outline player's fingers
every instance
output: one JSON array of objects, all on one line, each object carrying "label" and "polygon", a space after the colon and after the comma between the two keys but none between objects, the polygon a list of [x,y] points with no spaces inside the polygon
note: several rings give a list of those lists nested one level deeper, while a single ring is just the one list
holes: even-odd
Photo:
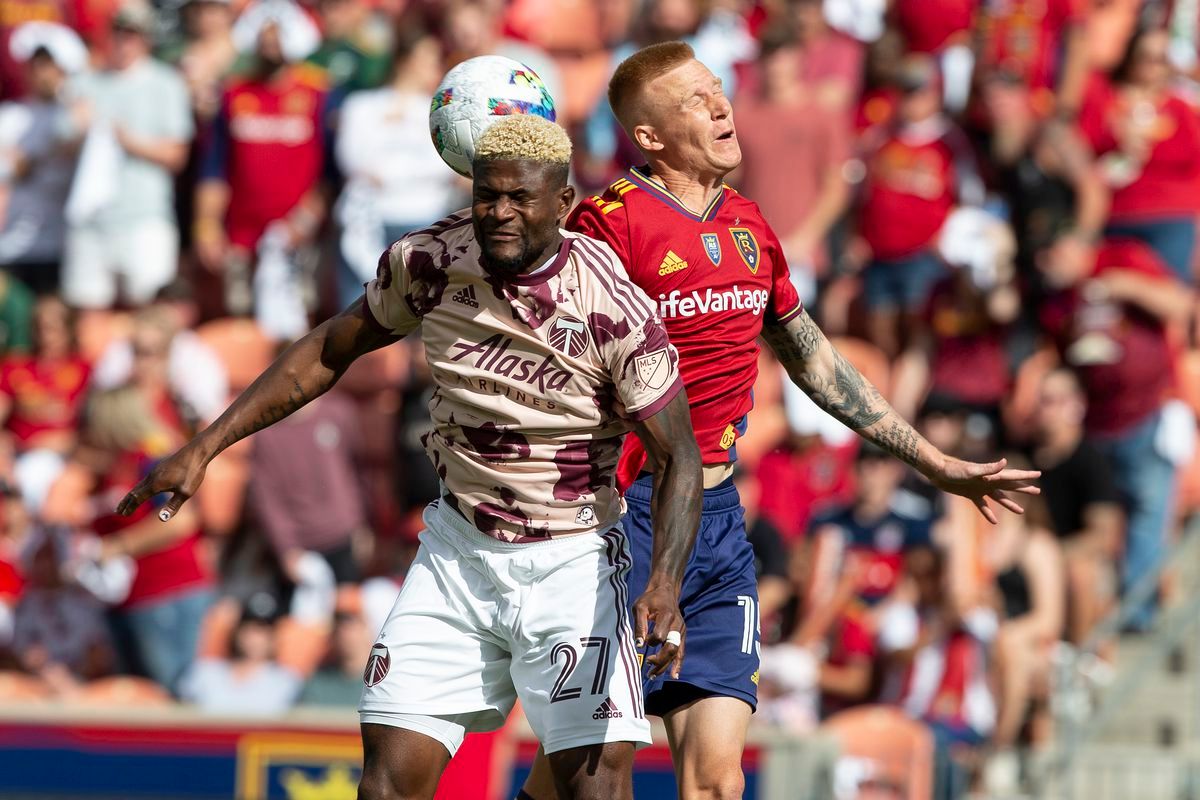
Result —
[{"label": "player's fingers", "polygon": [[984,496],[973,498],[973,501],[985,519],[992,524],[998,524],[998,519],[986,500]]},{"label": "player's fingers", "polygon": [[1007,490],[1030,495],[1041,495],[1041,487],[1034,485],[1020,485],[1013,487],[1005,487]]},{"label": "player's fingers", "polygon": [[987,476],[988,480],[992,482],[1009,484],[1010,483],[1020,483],[1033,481],[1041,476],[1040,471],[1032,470],[1006,469]]},{"label": "player's fingers", "polygon": [[1015,514],[1022,515],[1026,512],[1016,501],[1000,492],[995,492],[990,495],[992,499],[999,503],[1002,507]]},{"label": "player's fingers", "polygon": [[170,520],[177,513],[189,497],[182,492],[175,492],[159,512],[158,516],[161,521],[166,522]]},{"label": "player's fingers", "polygon": [[1005,459],[1001,459],[998,461],[987,463],[963,462],[963,467],[964,477],[968,478],[972,478],[994,476],[1003,471],[1007,463]]},{"label": "player's fingers", "polygon": [[635,603],[634,611],[635,621],[635,648],[640,649],[645,647],[648,634],[648,626],[649,616],[647,608],[643,602],[640,600]]},{"label": "player's fingers", "polygon": [[119,504],[117,510],[119,514],[126,516],[131,514],[150,497],[149,482],[149,475],[140,481],[134,487],[122,500]]},{"label": "player's fingers", "polygon": [[675,656],[671,664],[671,675],[672,679],[679,680],[686,647],[686,630],[681,633],[681,640]]},{"label": "player's fingers", "polygon": [[650,673],[651,678],[657,677],[671,667],[679,650],[677,645],[670,643],[666,643],[652,656],[648,659],[653,666]]}]

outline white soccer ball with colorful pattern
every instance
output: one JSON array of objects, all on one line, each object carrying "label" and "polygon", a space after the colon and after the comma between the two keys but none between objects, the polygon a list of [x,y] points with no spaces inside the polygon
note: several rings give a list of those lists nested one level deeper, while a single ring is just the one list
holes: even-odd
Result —
[{"label": "white soccer ball with colorful pattern", "polygon": [[476,139],[501,116],[512,114],[534,114],[555,122],[556,116],[554,101],[542,80],[531,68],[504,56],[489,55],[468,59],[447,72],[432,98],[429,121],[431,136],[436,149],[444,161],[459,174],[470,177]]}]

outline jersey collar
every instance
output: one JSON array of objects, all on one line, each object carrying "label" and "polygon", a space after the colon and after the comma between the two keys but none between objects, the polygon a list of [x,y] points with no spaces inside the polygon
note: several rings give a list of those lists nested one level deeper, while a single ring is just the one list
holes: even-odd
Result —
[{"label": "jersey collar", "polygon": [[698,215],[693,212],[674,194],[649,178],[650,170],[648,166],[630,168],[629,172],[630,180],[641,188],[645,189],[667,205],[686,216],[690,219],[703,222],[711,221],[716,215],[726,198],[726,192],[724,187],[710,203],[703,213]]}]

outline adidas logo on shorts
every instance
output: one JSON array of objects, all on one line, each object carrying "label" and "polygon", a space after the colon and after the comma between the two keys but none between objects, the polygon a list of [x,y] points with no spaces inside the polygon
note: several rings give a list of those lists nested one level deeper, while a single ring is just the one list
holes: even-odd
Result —
[{"label": "adidas logo on shorts", "polygon": [[593,720],[623,718],[623,713],[617,709],[611,698],[607,697],[604,701],[595,711],[593,715]]},{"label": "adidas logo on shorts", "polygon": [[474,308],[479,308],[473,284],[467,286],[453,295],[451,299],[455,302]]}]

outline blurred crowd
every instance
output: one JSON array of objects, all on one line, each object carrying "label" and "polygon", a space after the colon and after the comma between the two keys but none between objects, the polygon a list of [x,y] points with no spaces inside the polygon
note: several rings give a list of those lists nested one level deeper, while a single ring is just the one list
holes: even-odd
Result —
[{"label": "blurred crowd", "polygon": [[1157,567],[1200,495],[1200,468],[1193,466],[1200,374],[1195,313],[1196,226],[1200,216],[1200,5],[1183,0],[165,0],[155,3],[0,0],[0,626],[0,701],[193,703],[210,712],[276,714],[298,704],[354,705],[371,638],[389,609],[437,482],[420,447],[431,381],[418,343],[404,343],[363,358],[330,394],[215,460],[199,495],[166,525],[148,507],[129,519],[114,515],[115,502],[156,462],[217,416],[287,342],[359,296],[385,244],[464,205],[469,186],[441,163],[427,135],[428,99],[446,68],[475,55],[500,52],[532,66],[547,82],[576,145],[573,179],[586,193],[600,191],[638,158],[609,112],[603,89],[615,64],[643,44],[684,38],[727,86],[745,159],[729,183],[758,203],[784,243],[794,280],[812,314],[840,348],[934,444],[954,455],[1041,468],[1043,496],[1021,498],[1027,513],[992,526],[820,413],[764,353],[749,432],[739,445],[738,479],[760,567],[761,723],[804,733],[855,704],[891,703],[930,728],[949,779],[965,786],[988,754],[1001,783],[1015,777],[1006,755],[1054,736],[1047,711],[1056,660],[1081,647],[1103,664],[1114,652],[1094,631],[1125,594],[1149,585],[1126,619],[1129,632],[1147,632],[1172,592]]}]

